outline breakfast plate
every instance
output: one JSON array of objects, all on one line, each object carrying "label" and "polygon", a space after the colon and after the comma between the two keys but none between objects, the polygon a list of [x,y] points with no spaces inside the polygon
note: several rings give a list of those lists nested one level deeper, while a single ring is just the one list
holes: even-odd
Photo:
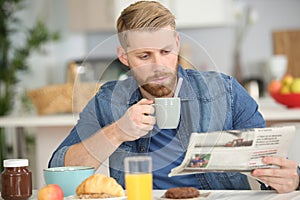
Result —
[{"label": "breakfast plate", "polygon": [[89,199],[87,198],[83,198],[81,199],[76,196],[69,196],[64,199],[66,200],[84,200],[84,199],[88,200],[86,199],[91,200],[127,200],[127,197],[126,196],[120,197],[103,198],[93,198]]}]

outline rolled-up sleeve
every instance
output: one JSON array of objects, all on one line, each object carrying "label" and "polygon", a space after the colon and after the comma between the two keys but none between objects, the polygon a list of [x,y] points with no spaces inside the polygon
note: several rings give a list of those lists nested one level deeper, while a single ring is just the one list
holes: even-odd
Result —
[{"label": "rolled-up sleeve", "polygon": [[64,166],[64,158],[66,153],[69,148],[69,146],[65,146],[55,152],[52,157],[50,162],[49,163],[49,167],[59,167]]},{"label": "rolled-up sleeve", "polygon": [[101,128],[98,121],[97,122],[97,117],[95,113],[95,102],[94,97],[87,105],[81,113],[78,121],[76,125],[71,131],[70,133],[58,147],[54,152],[48,164],[48,167],[57,167],[64,166],[64,161],[65,155],[69,148],[69,147],[73,145],[81,142],[89,137],[95,133]]},{"label": "rolled-up sleeve", "polygon": [[265,121],[262,115],[259,111],[258,109],[258,105],[256,102],[249,94],[236,80],[237,79],[232,79],[232,97],[233,101],[232,106],[233,120],[234,124],[233,125],[233,129],[257,128],[261,128],[266,127]]}]

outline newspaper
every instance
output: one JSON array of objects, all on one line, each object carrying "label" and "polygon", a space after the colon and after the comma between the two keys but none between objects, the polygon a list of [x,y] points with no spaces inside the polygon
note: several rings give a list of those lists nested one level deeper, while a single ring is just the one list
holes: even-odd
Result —
[{"label": "newspaper", "polygon": [[257,168],[278,168],[278,166],[272,165],[267,165],[262,162],[262,158],[266,156],[274,156],[287,157],[289,147],[293,139],[295,128],[294,126],[284,126],[286,127],[263,128],[258,128],[242,130],[234,130],[204,133],[192,133],[187,151],[183,162],[177,167],[172,169],[168,176],[209,172],[226,172],[233,171],[247,173]]}]

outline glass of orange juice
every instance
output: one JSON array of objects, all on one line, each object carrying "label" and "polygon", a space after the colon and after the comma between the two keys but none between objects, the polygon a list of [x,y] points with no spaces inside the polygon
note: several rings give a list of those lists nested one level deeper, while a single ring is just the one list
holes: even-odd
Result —
[{"label": "glass of orange juice", "polygon": [[125,182],[127,197],[128,200],[152,200],[152,160],[150,156],[134,156],[130,157],[126,157],[124,161],[125,167]]}]

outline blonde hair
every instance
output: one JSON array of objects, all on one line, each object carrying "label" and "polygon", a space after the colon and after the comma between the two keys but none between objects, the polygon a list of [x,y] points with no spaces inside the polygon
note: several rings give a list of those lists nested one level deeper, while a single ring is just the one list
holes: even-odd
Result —
[{"label": "blonde hair", "polygon": [[126,44],[126,36],[125,32],[131,30],[157,30],[169,26],[174,30],[176,29],[175,16],[164,6],[156,1],[139,1],[132,4],[123,10],[117,21],[117,25],[116,27],[119,34],[119,39],[122,46]]}]

